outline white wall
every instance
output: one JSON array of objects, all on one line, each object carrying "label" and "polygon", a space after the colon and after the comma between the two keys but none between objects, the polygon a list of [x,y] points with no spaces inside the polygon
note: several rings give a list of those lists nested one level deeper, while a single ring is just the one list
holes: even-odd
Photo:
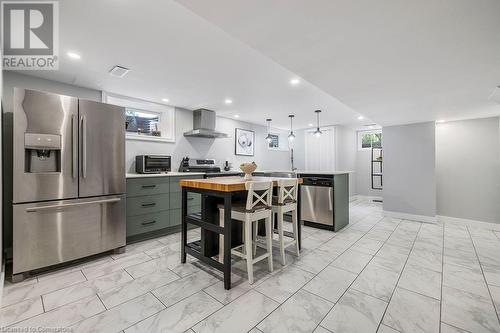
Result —
[{"label": "white wall", "polygon": [[500,223],[500,122],[498,117],[450,122],[436,125],[436,164],[437,186],[437,211],[438,215],[483,221],[488,222]]},{"label": "white wall", "polygon": [[398,126],[383,127],[384,167],[383,206],[385,211],[429,217],[434,218],[436,214],[436,186],[435,167],[436,163],[435,154],[435,122],[427,122],[414,124]]},{"label": "white wall", "polygon": [[343,171],[355,171],[349,174],[349,195],[352,196],[358,194],[357,187],[357,178],[358,176],[356,171],[357,163],[357,133],[355,131],[343,126],[336,126],[336,141],[336,170]]},{"label": "white wall", "polygon": [[[228,138],[213,139],[199,138],[187,138],[183,136],[183,133],[193,128],[193,115],[191,111],[180,108],[176,108],[176,143],[139,141],[127,140],[126,145],[126,170],[129,172],[135,172],[135,155],[146,154],[166,154],[172,156],[172,170],[176,170],[179,166],[181,159],[186,156],[193,158],[214,158],[219,165],[222,165],[226,159],[232,164],[234,169],[239,171],[239,163],[255,161],[258,166],[258,170],[290,170],[289,151],[281,151],[269,150],[265,139],[266,133],[266,127],[256,125],[221,117],[217,117],[216,122],[216,130],[222,132],[229,134]],[[255,156],[235,156],[235,128],[241,128],[255,131]]]}]

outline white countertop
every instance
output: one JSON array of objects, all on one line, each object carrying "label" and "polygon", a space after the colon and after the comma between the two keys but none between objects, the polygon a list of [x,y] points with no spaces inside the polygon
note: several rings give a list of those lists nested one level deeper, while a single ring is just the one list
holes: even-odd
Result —
[{"label": "white countertop", "polygon": [[[299,170],[295,170],[294,173],[299,174],[315,174],[332,175],[336,175],[354,173],[354,171],[311,171]],[[293,171],[287,170],[258,170],[257,168],[256,172],[261,172],[268,173],[273,172],[286,173],[290,173]]]},{"label": "white countertop", "polygon": [[[207,173],[201,172],[167,172],[169,173],[150,174],[126,173],[126,178],[138,178],[159,177],[185,176],[205,175]],[[296,170],[295,173],[300,174],[310,174],[331,175],[336,175],[354,173],[354,171],[310,171]],[[272,172],[287,173],[292,172],[288,170],[289,171],[282,170],[284,171],[268,170],[256,170],[256,172],[263,172],[267,173]],[[242,172],[234,170],[229,172],[228,171],[228,175],[234,174],[236,172]],[[222,171],[216,174],[222,174],[226,172]],[[210,175],[210,173],[207,174]]]},{"label": "white countertop", "polygon": [[167,172],[169,173],[152,174],[148,174],[130,173],[126,173],[126,178],[139,178],[158,177],[162,177],[183,176],[190,176],[201,175],[205,175],[205,173],[201,172]]},{"label": "white countertop", "polygon": [[296,171],[296,173],[303,174],[319,174],[330,175],[334,175],[347,174],[354,173],[354,171],[308,171],[298,170],[300,171]]}]

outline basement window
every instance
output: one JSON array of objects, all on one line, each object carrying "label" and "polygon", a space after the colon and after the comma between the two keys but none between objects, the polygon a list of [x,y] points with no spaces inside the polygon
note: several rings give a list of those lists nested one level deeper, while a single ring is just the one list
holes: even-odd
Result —
[{"label": "basement window", "polygon": [[135,98],[103,92],[103,102],[124,107],[125,118],[126,138],[128,140],[155,141],[156,142],[175,142],[175,108],[171,106]]},{"label": "basement window", "polygon": [[359,131],[358,134],[358,150],[368,150],[372,148],[378,148],[382,147],[382,131],[380,130],[376,130],[372,131]]},{"label": "basement window", "polygon": [[159,130],[159,126],[161,119],[161,114],[149,111],[135,109],[129,108],[125,108],[126,124],[126,132],[133,133],[138,135],[155,136],[161,137],[161,131]]}]

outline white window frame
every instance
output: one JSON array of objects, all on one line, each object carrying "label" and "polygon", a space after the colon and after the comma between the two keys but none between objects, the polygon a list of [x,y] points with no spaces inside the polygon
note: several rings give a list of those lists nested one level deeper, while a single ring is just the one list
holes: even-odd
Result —
[{"label": "white window frame", "polygon": [[288,151],[289,149],[288,134],[283,132],[278,132],[278,130],[276,129],[271,129],[270,134],[278,136],[279,144],[279,146],[275,148],[276,147],[269,147],[269,142],[268,144],[266,140],[266,145],[268,149],[268,150],[275,151]]},{"label": "white window frame", "polygon": [[126,140],[135,140],[159,142],[166,142],[175,143],[175,107],[158,103],[111,93],[103,92],[102,95],[103,102],[150,113],[158,114],[160,116],[159,129],[161,132],[161,136],[144,135],[128,132],[126,132]]},{"label": "white window frame", "polygon": [[363,151],[370,150],[372,149],[371,145],[370,147],[363,148],[362,145],[362,136],[365,134],[382,134],[382,129],[376,129],[374,130],[366,130],[358,131],[357,134],[357,141],[358,151]]}]

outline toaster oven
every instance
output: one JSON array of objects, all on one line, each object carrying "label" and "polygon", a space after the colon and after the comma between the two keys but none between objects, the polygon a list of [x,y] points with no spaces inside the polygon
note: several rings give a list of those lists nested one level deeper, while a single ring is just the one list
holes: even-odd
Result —
[{"label": "toaster oven", "polygon": [[171,156],[163,155],[136,155],[136,172],[144,174],[165,173],[171,171]]}]

